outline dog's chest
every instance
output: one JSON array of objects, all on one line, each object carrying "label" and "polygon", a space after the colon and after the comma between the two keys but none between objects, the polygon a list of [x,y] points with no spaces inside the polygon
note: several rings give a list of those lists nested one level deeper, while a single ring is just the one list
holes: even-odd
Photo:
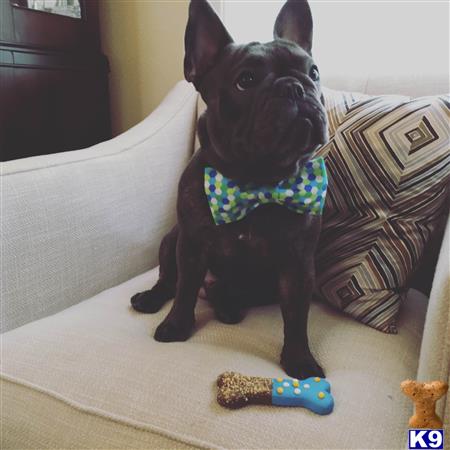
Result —
[{"label": "dog's chest", "polygon": [[305,228],[305,220],[308,220],[306,216],[302,216],[277,205],[270,205],[257,208],[243,220],[218,227],[212,253],[217,261],[224,263],[242,265],[240,264],[270,265],[274,264],[288,252],[292,250],[293,245],[301,239]]}]

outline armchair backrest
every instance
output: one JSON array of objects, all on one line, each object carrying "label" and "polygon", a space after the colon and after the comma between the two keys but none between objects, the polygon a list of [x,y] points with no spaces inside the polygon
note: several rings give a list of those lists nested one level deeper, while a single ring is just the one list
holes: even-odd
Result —
[{"label": "armchair backrest", "polygon": [[1,291],[1,332],[57,312],[131,278],[157,265],[159,244],[163,236],[174,224],[177,181],[193,152],[197,94],[186,82],[180,82],[152,115],[125,133],[111,140],[87,149],[6,162],[2,164],[1,187],[2,258]]}]

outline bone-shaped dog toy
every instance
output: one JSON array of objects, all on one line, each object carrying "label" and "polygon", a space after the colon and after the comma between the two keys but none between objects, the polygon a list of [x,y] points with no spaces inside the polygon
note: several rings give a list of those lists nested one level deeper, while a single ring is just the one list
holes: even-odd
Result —
[{"label": "bone-shaped dog toy", "polygon": [[235,372],[225,372],[218,377],[217,382],[218,389],[217,400],[220,405],[232,409],[240,408],[249,404],[261,404],[283,406],[293,406],[304,407],[318,414],[324,415],[332,412],[334,405],[334,400],[330,392],[330,383],[326,380],[319,377],[311,377],[303,380],[279,378],[267,378],[246,376]]}]

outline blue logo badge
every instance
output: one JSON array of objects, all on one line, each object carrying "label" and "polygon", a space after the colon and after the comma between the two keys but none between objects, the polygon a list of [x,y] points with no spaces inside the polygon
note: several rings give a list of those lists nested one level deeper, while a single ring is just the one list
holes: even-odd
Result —
[{"label": "blue logo badge", "polygon": [[443,429],[436,429],[432,430],[424,429],[409,429],[408,448],[411,449],[443,449],[444,443],[444,433]]}]

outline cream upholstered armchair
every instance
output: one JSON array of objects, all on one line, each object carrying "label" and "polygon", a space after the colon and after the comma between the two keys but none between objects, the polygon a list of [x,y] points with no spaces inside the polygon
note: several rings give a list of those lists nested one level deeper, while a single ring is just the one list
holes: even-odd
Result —
[{"label": "cream upholstered armchair", "polygon": [[[88,149],[7,162],[2,169],[2,386],[2,448],[183,448],[187,447],[264,448],[403,448],[406,441],[407,421],[413,407],[398,387],[404,378],[448,380],[450,359],[449,224],[445,233],[429,299],[417,291],[411,290],[399,316],[399,335],[387,335],[364,326],[317,302],[312,307],[310,321],[311,346],[332,384],[336,405],[333,414],[321,418],[305,410],[279,409],[257,406],[237,411],[222,410],[215,401],[214,381],[218,374],[229,369],[255,375],[272,376],[282,373],[277,361],[283,334],[279,309],[274,306],[254,309],[238,327],[215,322],[209,306],[199,301],[195,335],[186,343],[160,344],[151,335],[170,305],[155,315],[140,315],[129,309],[129,296],[152,285],[157,276],[157,255],[160,239],[175,221],[176,182],[194,150],[198,98],[192,87],[181,81],[153,114],[124,134]],[[369,78],[362,80],[329,80],[328,87],[372,93],[394,93],[420,96],[446,91],[446,80],[408,78],[395,81]],[[449,396],[438,403],[438,411],[450,425]]]}]

